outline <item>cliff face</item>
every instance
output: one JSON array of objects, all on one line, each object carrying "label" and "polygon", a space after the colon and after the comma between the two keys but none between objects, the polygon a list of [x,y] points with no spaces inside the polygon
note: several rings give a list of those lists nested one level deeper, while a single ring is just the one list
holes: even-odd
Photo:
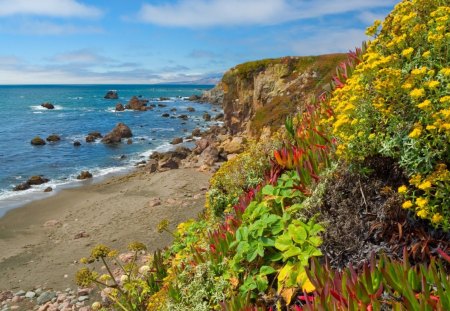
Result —
[{"label": "cliff face", "polygon": [[242,134],[256,136],[260,134],[263,128],[280,126],[284,121],[285,117],[297,111],[301,111],[312,96],[318,94],[324,84],[329,82],[337,64],[345,58],[345,54],[331,54],[327,55],[308,57],[287,57],[276,59],[270,59],[246,63],[236,66],[225,73],[221,82],[217,88],[223,89],[223,99],[222,103],[225,116],[225,124],[231,135]]}]

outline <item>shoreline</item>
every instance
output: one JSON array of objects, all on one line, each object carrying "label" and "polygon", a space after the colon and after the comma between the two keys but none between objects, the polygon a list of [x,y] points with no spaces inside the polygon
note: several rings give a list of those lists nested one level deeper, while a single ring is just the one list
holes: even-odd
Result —
[{"label": "shoreline", "polygon": [[23,206],[9,210],[0,220],[0,290],[14,290],[21,289],[28,290],[39,287],[56,289],[75,288],[74,274],[82,266],[76,261],[89,254],[91,248],[100,243],[104,243],[121,251],[125,251],[128,243],[137,240],[147,245],[149,252],[168,246],[172,239],[171,235],[167,233],[159,234],[156,229],[159,222],[164,219],[169,219],[173,229],[179,223],[195,217],[204,209],[204,195],[211,176],[210,172],[201,172],[194,168],[183,168],[154,173],[149,173],[142,169],[137,168],[131,172],[117,176],[107,177],[99,181],[77,187],[62,190],[50,197],[34,201]]}]

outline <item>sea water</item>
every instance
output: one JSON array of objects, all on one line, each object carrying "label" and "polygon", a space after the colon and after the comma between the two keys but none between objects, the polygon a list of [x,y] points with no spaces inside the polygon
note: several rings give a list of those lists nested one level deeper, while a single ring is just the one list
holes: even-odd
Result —
[{"label": "sea water", "polygon": [[[170,142],[174,137],[186,137],[197,127],[204,129],[218,122],[205,122],[202,117],[204,112],[208,112],[213,116],[219,112],[220,107],[188,101],[187,97],[200,94],[213,86],[184,85],[53,85],[51,86],[0,86],[0,217],[9,209],[52,194],[42,192],[45,188],[51,186],[56,191],[63,188],[83,184],[75,178],[83,170],[88,170],[96,177],[127,171],[138,162],[145,160],[154,150],[166,150],[171,147]],[[93,143],[85,143],[85,137],[89,132],[98,131],[104,135],[112,130],[119,121],[129,126],[133,134],[131,145],[124,142],[114,145],[105,145],[98,140]],[[154,109],[145,112],[126,110],[122,112],[115,112],[117,102],[125,105],[132,96],[138,96],[149,101],[148,105],[153,104],[157,105]],[[41,175],[51,180],[47,183],[24,191],[12,191],[14,186],[24,182],[33,175]],[[36,135],[44,139],[52,134],[61,136],[61,141],[40,146],[34,146],[29,143]],[[108,90],[117,90],[120,97],[116,100],[103,99]],[[41,107],[44,102],[51,102],[56,108],[51,110]],[[176,117],[184,113],[189,116],[188,121]],[[169,113],[172,118],[162,118],[163,113]],[[72,144],[76,141],[80,141],[82,146],[76,147]],[[196,111],[188,112],[187,107],[193,107]],[[160,97],[169,98],[161,102]],[[163,103],[166,107],[158,107]]]}]

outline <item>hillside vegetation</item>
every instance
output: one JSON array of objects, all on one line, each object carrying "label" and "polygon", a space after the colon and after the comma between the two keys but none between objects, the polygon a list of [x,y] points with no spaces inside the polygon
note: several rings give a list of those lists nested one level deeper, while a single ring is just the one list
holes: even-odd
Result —
[{"label": "hillside vegetation", "polygon": [[[336,74],[316,99],[303,104],[302,113],[287,118],[271,138],[250,144],[249,149],[223,165],[212,179],[204,214],[198,219],[172,227],[168,221],[161,223],[159,229],[174,235],[174,242],[171,247],[155,254],[147,264],[140,266],[134,262],[123,267],[123,276],[98,275],[87,267],[77,274],[80,285],[96,283],[106,288],[103,293],[111,301],[110,308],[126,310],[409,310],[450,310],[449,246],[450,236],[450,146],[450,50],[450,6],[443,0],[403,0],[383,22],[377,22],[367,30],[374,40],[349,55],[337,68]],[[251,80],[264,69],[269,60],[239,65],[223,78],[226,86],[231,74],[243,80]],[[115,260],[117,254],[104,246],[97,246],[86,262]],[[135,242],[129,247],[138,255],[145,247]]]}]

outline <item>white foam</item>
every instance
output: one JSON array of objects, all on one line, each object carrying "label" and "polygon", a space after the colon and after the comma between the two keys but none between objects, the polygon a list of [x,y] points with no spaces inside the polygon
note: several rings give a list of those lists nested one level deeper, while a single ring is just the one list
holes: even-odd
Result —
[{"label": "white foam", "polygon": [[54,109],[48,109],[44,107],[43,107],[40,105],[32,105],[34,106],[29,106],[32,110],[36,111],[40,111],[55,110],[63,110],[63,106],[59,105],[54,105]]}]

